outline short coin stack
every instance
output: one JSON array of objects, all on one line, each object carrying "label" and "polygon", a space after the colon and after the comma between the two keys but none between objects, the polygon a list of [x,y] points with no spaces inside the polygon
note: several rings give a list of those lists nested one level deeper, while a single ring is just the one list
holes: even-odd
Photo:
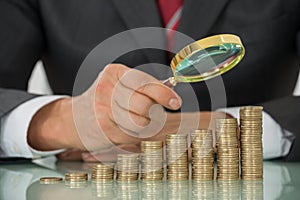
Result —
[{"label": "short coin stack", "polygon": [[238,146],[237,123],[237,119],[233,118],[228,118],[226,119],[216,119],[216,138],[217,144],[216,142],[217,150],[217,179],[224,180],[239,180],[239,150]]},{"label": "short coin stack", "polygon": [[142,171],[141,178],[143,180],[162,180],[163,176],[163,170],[162,166],[163,162],[163,142],[161,141],[142,141],[141,144],[141,149],[142,155],[141,159],[142,163],[142,168],[141,173]]},{"label": "short coin stack", "polygon": [[139,164],[139,154],[118,154],[117,159],[117,180],[125,180],[127,181],[138,180]]},{"label": "short coin stack", "polygon": [[89,173],[83,172],[70,172],[65,174],[65,185],[71,188],[81,188],[87,186],[88,174]]},{"label": "short coin stack", "polygon": [[93,182],[95,182],[107,180],[113,180],[114,176],[114,169],[112,164],[107,164],[99,163],[94,165],[93,164],[92,171],[92,175],[91,177]]},{"label": "short coin stack", "polygon": [[214,176],[214,160],[213,143],[213,139],[212,130],[202,129],[200,130],[196,130],[191,134],[192,154],[192,178],[195,180],[213,180]]},{"label": "short coin stack", "polygon": [[166,136],[167,154],[167,179],[170,180],[188,180],[189,176],[188,163],[187,142],[187,135],[173,134],[169,134]]},{"label": "short coin stack", "polygon": [[250,106],[246,107],[240,107],[240,121],[241,143],[241,167],[242,171],[241,173],[242,179],[247,180],[261,180],[263,177],[263,158],[262,135],[262,107],[258,106]]}]

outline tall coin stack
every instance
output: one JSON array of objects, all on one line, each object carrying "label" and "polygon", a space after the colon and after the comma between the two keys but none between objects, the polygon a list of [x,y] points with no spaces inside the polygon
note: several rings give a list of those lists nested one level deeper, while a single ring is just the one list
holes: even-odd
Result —
[{"label": "tall coin stack", "polygon": [[189,176],[188,163],[187,140],[187,135],[172,134],[168,134],[166,137],[167,153],[167,179],[170,180],[188,180]]},{"label": "tall coin stack", "polygon": [[225,119],[216,119],[216,130],[217,162],[217,179],[224,180],[239,180],[239,153],[238,142],[237,127],[238,127],[237,123],[237,119],[233,118],[227,118]]},{"label": "tall coin stack", "polygon": [[163,142],[161,141],[142,141],[141,144],[141,149],[142,155],[141,159],[142,163],[142,174],[141,176],[142,180],[162,180],[163,178],[163,170],[162,166],[163,162],[163,151],[162,146],[163,148]]},{"label": "tall coin stack", "polygon": [[92,175],[91,177],[93,182],[101,181],[106,180],[113,180],[114,176],[114,169],[112,164],[107,164],[99,163],[94,165],[93,164],[92,171]]},{"label": "tall coin stack", "polygon": [[191,134],[192,156],[192,178],[195,180],[213,180],[214,176],[214,163],[213,140],[212,131],[210,130],[200,129],[202,130],[196,130]]},{"label": "tall coin stack", "polygon": [[118,154],[117,157],[117,180],[131,181],[138,180],[139,164],[139,154]]},{"label": "tall coin stack", "polygon": [[264,109],[260,106],[249,106],[245,107],[240,107],[240,122],[241,144],[241,167],[242,171],[241,173],[242,179],[247,180],[261,180],[263,177],[263,158],[262,135],[262,111]]}]

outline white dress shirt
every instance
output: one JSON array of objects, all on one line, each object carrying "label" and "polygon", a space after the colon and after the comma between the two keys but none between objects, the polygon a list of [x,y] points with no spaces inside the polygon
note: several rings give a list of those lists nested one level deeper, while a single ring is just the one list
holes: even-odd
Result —
[{"label": "white dress shirt", "polygon": [[[1,156],[9,157],[14,156],[30,158],[37,158],[50,155],[53,155],[63,151],[63,150],[44,152],[35,150],[30,147],[27,142],[27,130],[29,126],[31,120],[34,114],[43,106],[53,101],[64,97],[62,96],[57,96],[54,95],[50,96],[44,96],[35,98],[24,103],[20,105],[1,119],[1,125],[0,140],[1,144],[0,145],[4,154]],[[292,143],[293,134],[281,128],[281,126],[267,113],[263,112],[263,155],[264,159],[270,159],[279,157],[287,155],[291,147]],[[217,111],[222,111],[227,113],[238,119],[239,119],[239,107],[234,107],[232,108],[220,109]]]},{"label": "white dress shirt", "polygon": [[35,98],[24,103],[20,105],[10,112],[3,117],[1,119],[0,145],[2,152],[2,157],[17,157],[34,158],[38,158],[51,155],[54,155],[63,151],[64,150],[50,151],[38,151],[30,147],[27,141],[27,131],[31,120],[35,113],[42,107],[47,104],[65,96],[57,96],[51,95],[53,96],[43,96]]}]

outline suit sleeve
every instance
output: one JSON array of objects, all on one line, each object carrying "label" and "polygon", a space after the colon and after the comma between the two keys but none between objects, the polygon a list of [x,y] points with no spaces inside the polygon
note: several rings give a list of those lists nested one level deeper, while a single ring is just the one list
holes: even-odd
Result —
[{"label": "suit sleeve", "polygon": [[300,96],[296,97],[297,96],[288,96],[290,97],[286,97],[272,101],[264,103],[263,106],[265,111],[269,114],[279,123],[282,128],[289,131],[295,135],[295,140],[293,144],[289,154],[286,158],[287,160],[298,161],[300,160]]},{"label": "suit sleeve", "polygon": [[41,58],[44,46],[43,41],[43,34],[41,30],[41,25],[38,11],[38,3],[34,0],[0,0],[0,25],[1,29],[0,34],[0,118],[5,114],[20,104],[34,97],[34,95],[26,93],[28,81],[35,63]]},{"label": "suit sleeve", "polygon": [[[296,137],[292,148],[288,156],[287,155],[287,160],[298,161],[300,160],[300,96],[290,96],[268,102],[264,103],[263,106],[264,106],[264,110],[270,114],[281,126],[283,128],[293,133]],[[300,59],[300,25],[299,23],[296,42],[298,54],[298,58]]]}]

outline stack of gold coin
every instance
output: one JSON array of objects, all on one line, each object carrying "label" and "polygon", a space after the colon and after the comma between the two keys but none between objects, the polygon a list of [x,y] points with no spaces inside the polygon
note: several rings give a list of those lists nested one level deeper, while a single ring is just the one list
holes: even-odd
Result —
[{"label": "stack of gold coin", "polygon": [[139,154],[118,154],[117,157],[117,180],[125,180],[129,181],[138,180],[139,164]]},{"label": "stack of gold coin", "polygon": [[227,118],[225,119],[216,119],[216,130],[217,162],[217,179],[224,180],[239,180],[239,150],[238,146],[237,123],[237,119],[233,118]]},{"label": "stack of gold coin", "polygon": [[173,134],[169,134],[166,136],[167,154],[167,179],[170,180],[188,180],[189,176],[188,163],[187,142],[187,135]]},{"label": "stack of gold coin", "polygon": [[142,155],[141,160],[142,168],[141,173],[142,171],[141,179],[144,180],[162,180],[163,176],[163,170],[162,166],[163,162],[163,142],[161,141],[142,141],[141,144],[141,149]]},{"label": "stack of gold coin", "polygon": [[242,194],[241,192],[242,198],[243,200],[254,199],[259,200],[263,200],[264,198],[263,185],[263,181],[255,181],[251,180],[251,181],[244,180],[242,183]]},{"label": "stack of gold coin", "polygon": [[242,107],[240,110],[240,123],[241,145],[241,173],[242,179],[247,180],[261,180],[263,177],[263,158],[262,135],[262,111],[264,109],[260,106],[249,106],[247,107]]},{"label": "stack of gold coin", "polygon": [[213,180],[214,176],[214,158],[213,143],[213,139],[212,130],[202,129],[200,130],[196,130],[191,134],[192,156],[192,178],[195,180]]},{"label": "stack of gold coin", "polygon": [[83,172],[70,172],[65,174],[65,185],[71,188],[80,188],[85,187],[87,186],[88,174],[89,173]]},{"label": "stack of gold coin", "polygon": [[109,164],[100,163],[93,165],[92,170],[92,175],[91,177],[94,182],[106,180],[113,180],[114,176],[114,168],[113,164]]}]

